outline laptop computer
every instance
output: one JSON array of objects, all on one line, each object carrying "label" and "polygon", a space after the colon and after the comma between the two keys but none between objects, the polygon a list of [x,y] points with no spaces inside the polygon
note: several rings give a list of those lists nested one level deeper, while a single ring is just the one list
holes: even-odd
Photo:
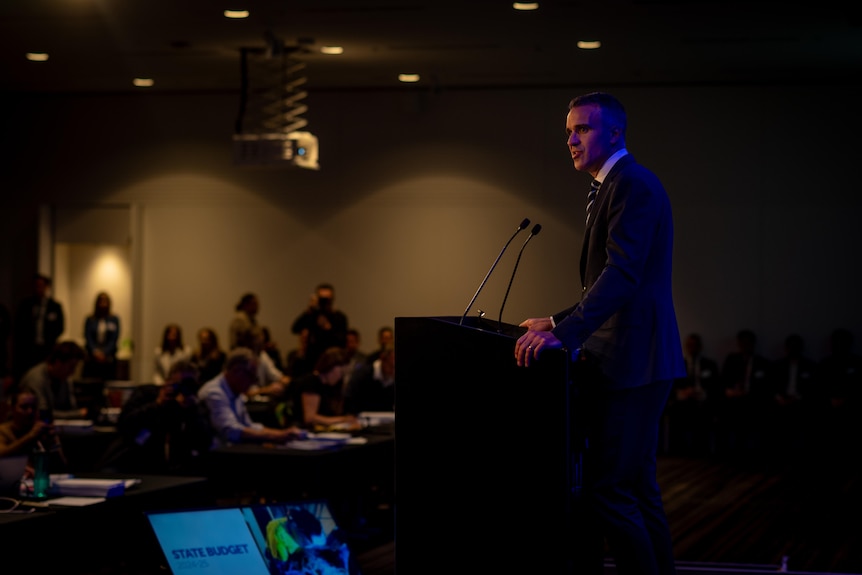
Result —
[{"label": "laptop computer", "polygon": [[14,497],[18,497],[19,493],[19,485],[25,471],[29,455],[17,455],[0,457],[0,496]]},{"label": "laptop computer", "polygon": [[209,575],[289,575],[313,574],[342,575],[361,575],[344,535],[325,500],[262,504],[237,507],[148,511],[144,513],[158,541],[165,567],[174,575],[192,575],[198,573]]}]

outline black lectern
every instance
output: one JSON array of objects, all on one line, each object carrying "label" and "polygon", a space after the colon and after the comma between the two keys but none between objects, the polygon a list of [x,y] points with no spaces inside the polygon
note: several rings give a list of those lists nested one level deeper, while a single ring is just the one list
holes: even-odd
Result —
[{"label": "black lectern", "polygon": [[395,512],[396,564],[397,573],[494,574],[560,573],[564,571],[568,522],[569,496],[573,466],[570,460],[568,363],[566,350],[549,350],[530,368],[518,368],[514,359],[514,345],[523,328],[477,318],[443,317],[403,317],[395,319],[396,375],[396,508]]}]

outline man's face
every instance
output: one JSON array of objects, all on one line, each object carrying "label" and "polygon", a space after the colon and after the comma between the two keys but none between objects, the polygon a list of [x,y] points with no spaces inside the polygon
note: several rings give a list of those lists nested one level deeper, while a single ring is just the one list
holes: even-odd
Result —
[{"label": "man's face", "polygon": [[34,285],[35,293],[40,297],[48,297],[50,290],[47,282],[42,278],[37,278]]},{"label": "man's face", "polygon": [[685,347],[687,354],[691,357],[698,355],[701,351],[701,343],[699,339],[690,335],[685,342]]},{"label": "man's face", "polygon": [[246,393],[250,387],[258,382],[258,366],[257,362],[251,362],[245,365],[237,365],[232,368],[229,373],[229,383],[234,393]]},{"label": "man's face", "polygon": [[570,109],[567,115],[566,122],[567,144],[575,169],[596,176],[604,163],[613,153],[613,146],[617,139],[618,129],[610,129],[603,123],[599,106],[591,104]]},{"label": "man's face", "polygon": [[346,337],[346,349],[350,351],[355,352],[359,347],[359,338],[354,334],[348,333]]},{"label": "man's face", "polygon": [[394,341],[394,336],[393,331],[385,330],[380,333],[379,340],[379,344],[381,348],[391,346]]},{"label": "man's face", "polygon": [[317,291],[317,298],[318,306],[322,309],[327,309],[331,307],[333,303],[334,299],[334,293],[332,289],[326,288],[322,288]]}]

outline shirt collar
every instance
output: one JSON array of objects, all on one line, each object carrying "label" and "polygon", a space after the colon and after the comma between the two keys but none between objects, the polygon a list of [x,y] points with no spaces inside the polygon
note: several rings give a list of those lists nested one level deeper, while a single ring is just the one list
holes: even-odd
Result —
[{"label": "shirt collar", "polygon": [[628,154],[628,153],[626,148],[622,148],[610,156],[603,165],[595,179],[601,183],[602,183],[618,160]]}]

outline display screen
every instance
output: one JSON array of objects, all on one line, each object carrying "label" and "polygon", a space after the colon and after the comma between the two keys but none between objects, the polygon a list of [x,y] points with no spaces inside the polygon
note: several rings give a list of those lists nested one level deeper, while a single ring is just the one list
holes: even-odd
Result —
[{"label": "display screen", "polygon": [[173,574],[199,574],[214,575],[243,573],[249,575],[360,575],[345,538],[325,501],[305,501],[224,508],[151,512],[146,514],[168,566]]}]

